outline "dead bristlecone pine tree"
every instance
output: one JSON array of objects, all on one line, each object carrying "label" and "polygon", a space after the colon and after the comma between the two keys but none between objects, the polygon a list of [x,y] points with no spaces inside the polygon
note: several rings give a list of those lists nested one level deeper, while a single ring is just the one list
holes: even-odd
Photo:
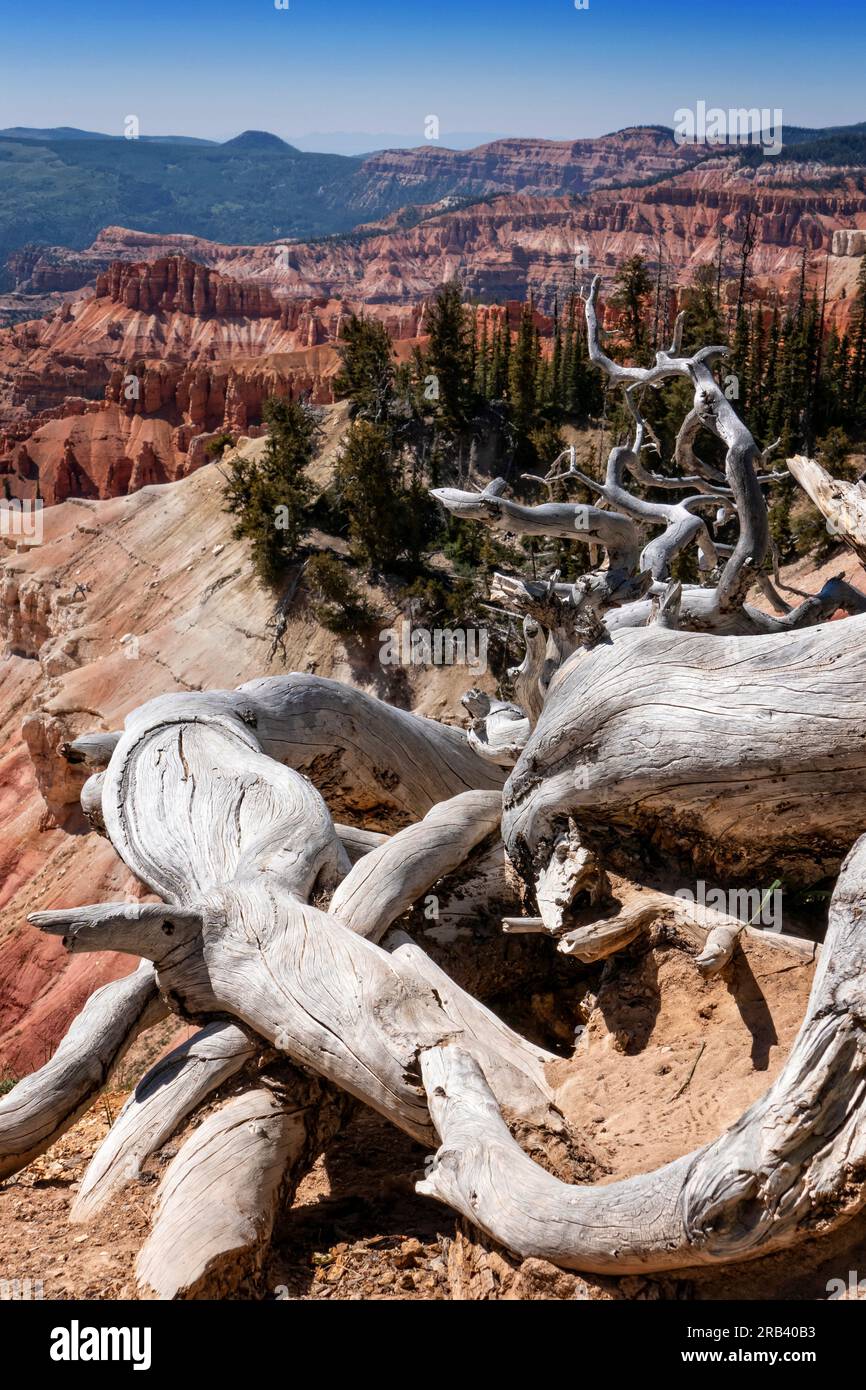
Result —
[{"label": "dead bristlecone pine tree", "polygon": [[[723,347],[681,356],[682,323],[650,368],[617,365],[600,347],[596,279],[585,303],[590,357],[627,405],[634,439],[611,448],[602,482],[560,458],[546,476],[557,498],[579,483],[599,504],[512,501],[501,479],[472,491],[434,490],[447,511],[504,533],[587,542],[596,567],[573,582],[496,574],[490,600],[522,623],[526,651],[503,702],[471,693],[469,730],[411,714],[336,682],[301,673],[253,681],[234,691],[169,693],[133,711],[121,733],[88,734],[66,751],[92,770],[81,797],[88,814],[154,901],[106,903],[34,913],[29,920],[74,951],[120,951],[142,959],[137,970],[93,994],[50,1060],[0,1101],[0,1176],[11,1175],[42,1153],[93,1104],[106,1076],[133,1039],[172,1012],[200,1030],[144,1075],[92,1159],[71,1211],[74,1222],[90,1221],[200,1107],[208,1112],[181,1143],[157,1188],[136,1272],[142,1295],[173,1299],[228,1292],[262,1268],[277,1218],[312,1165],[361,1100],[432,1153],[416,1190],[446,1206],[511,1268],[525,1260],[612,1277],[738,1264],[833,1232],[860,1209],[866,1144],[866,699],[866,597],[838,579],[792,608],[767,576],[769,464],[713,375]],[[684,943],[695,982],[727,969],[759,929],[669,890],[698,876],[720,888],[779,880],[794,890],[836,878],[813,987],[799,1032],[771,1086],[723,1134],[651,1172],[583,1185],[562,1164],[592,1150],[587,1138],[570,1129],[557,1093],[567,1061],[513,1031],[484,1004],[485,964],[457,932],[449,972],[405,928],[433,886],[446,914],[452,890],[464,913],[498,912],[495,941],[542,953],[561,953],[555,980],[629,948],[661,923]],[[667,474],[648,468],[641,394],[681,377],[695,392]],[[863,499],[801,457],[790,469],[856,554],[866,555]],[[705,583],[674,583],[673,561],[694,544]],[[785,965],[805,944],[784,927],[764,936]],[[722,442],[717,465],[697,452],[702,432]],[[375,834],[364,810],[372,805],[393,830]],[[757,590],[773,613],[746,601]]]}]

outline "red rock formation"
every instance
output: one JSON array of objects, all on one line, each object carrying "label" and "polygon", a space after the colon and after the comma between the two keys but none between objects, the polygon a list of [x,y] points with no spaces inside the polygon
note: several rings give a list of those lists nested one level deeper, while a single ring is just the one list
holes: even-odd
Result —
[{"label": "red rock formation", "polygon": [[[782,276],[797,266],[801,248],[842,261],[856,257],[866,226],[866,200],[857,171],[769,162],[757,169],[740,168],[723,156],[689,168],[695,151],[670,145],[658,131],[626,131],[597,142],[501,141],[477,151],[448,151],[433,147],[373,155],[366,166],[407,177],[413,164],[471,169],[513,166],[511,187],[533,190],[455,208],[453,196],[427,208],[404,208],[350,235],[291,245],[225,246],[194,237],[169,237],[108,227],[85,253],[50,251],[53,259],[76,258],[92,279],[112,260],[159,261],[185,256],[236,282],[257,281],[256,295],[267,289],[282,306],[284,328],[299,333],[291,348],[335,338],[343,305],[361,305],[385,320],[394,338],[417,337],[419,303],[442,281],[455,275],[471,290],[489,296],[522,298],[529,287],[541,303],[570,280],[576,249],[586,247],[592,268],[610,271],[623,256],[641,250],[654,255],[660,237],[668,264],[684,275],[714,254],[720,222],[735,249],[743,216],[750,206],[760,214],[754,265],[759,275]],[[644,186],[604,188],[601,170],[615,168],[616,175],[664,173],[670,164],[672,176]],[[596,169],[582,198],[536,191],[577,186],[584,159]],[[121,267],[110,274],[122,279]]]},{"label": "red rock formation", "polygon": [[757,239],[752,262],[753,273],[783,289],[798,269],[802,250],[806,248],[812,279],[822,280],[824,256],[830,254],[830,299],[835,302],[849,296],[857,273],[852,241],[833,234],[866,227],[866,196],[855,173],[840,170],[836,179],[797,164],[739,170],[723,157],[655,184],[607,191],[598,189],[581,198],[522,193],[456,209],[427,208],[410,227],[400,212],[362,236],[292,245],[290,265],[269,265],[270,248],[254,248],[234,259],[234,274],[253,273],[281,292],[313,298],[357,296],[378,316],[385,307],[417,302],[444,281],[456,277],[470,293],[489,299],[524,298],[529,291],[549,311],[555,294],[571,287],[577,254],[584,251],[589,268],[577,270],[578,284],[596,270],[609,278],[623,259],[638,252],[655,261],[661,243],[666,263],[683,282],[717,254],[719,230],[724,230],[732,274],[745,216],[750,209],[758,213]]},{"label": "red rock formation", "polygon": [[33,497],[38,487],[47,505],[69,496],[106,497],[180,477],[207,461],[206,443],[218,432],[257,434],[265,402],[271,396],[305,395],[318,404],[333,399],[331,383],[340,363],[329,342],[353,305],[320,300],[277,300],[270,288],[251,279],[239,282],[179,255],[142,263],[115,262],[97,277],[97,294],[50,316],[0,333],[0,470],[14,496]]},{"label": "red rock formation", "polygon": [[607,184],[676,173],[703,158],[706,151],[699,146],[677,145],[666,130],[655,127],[633,127],[594,139],[563,141],[536,139],[503,139],[469,150],[452,150],[430,144],[411,150],[391,150],[374,154],[365,161],[353,205],[373,209],[383,203],[408,202],[407,192],[421,192],[416,201],[429,201],[431,197],[487,196],[525,191],[581,193]]},{"label": "red rock formation", "polygon": [[96,296],[148,313],[180,313],[202,317],[213,315],[223,318],[277,319],[286,327],[279,304],[268,287],[255,282],[245,283],[231,280],[184,256],[177,255],[143,263],[114,262],[96,278]]},{"label": "red rock formation", "polygon": [[[185,367],[175,363],[158,362],[146,365],[140,401],[123,400],[124,368],[112,368],[103,402],[76,402],[68,414],[60,407],[0,438],[0,474],[4,474],[14,496],[35,497],[37,485],[47,506],[72,496],[105,498],[125,494],[147,484],[173,481],[209,461],[205,446],[223,429],[235,436],[260,434],[263,405],[270,396],[304,396],[321,405],[333,398],[331,382],[340,364],[335,350],[329,346],[232,363],[225,361]],[[24,435],[16,443],[14,433]]]}]

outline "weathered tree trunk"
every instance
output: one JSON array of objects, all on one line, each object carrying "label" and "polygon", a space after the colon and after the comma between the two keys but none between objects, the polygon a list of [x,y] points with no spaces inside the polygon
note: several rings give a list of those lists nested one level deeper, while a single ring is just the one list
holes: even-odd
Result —
[{"label": "weathered tree trunk", "polygon": [[689,865],[686,883],[697,874],[760,883],[763,875],[805,885],[832,875],[866,822],[866,788],[863,778],[866,707],[858,695],[866,676],[866,618],[856,618],[786,635],[742,639],[667,631],[659,627],[615,632],[610,642],[572,656],[552,682],[543,713],[505,788],[502,832],[510,855],[533,880],[544,870],[560,830],[573,818],[582,842],[610,857]]}]

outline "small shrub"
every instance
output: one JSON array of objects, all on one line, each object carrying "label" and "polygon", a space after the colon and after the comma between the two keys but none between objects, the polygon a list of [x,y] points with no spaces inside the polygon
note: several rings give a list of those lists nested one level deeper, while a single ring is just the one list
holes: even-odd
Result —
[{"label": "small shrub", "polygon": [[205,447],[205,453],[209,459],[214,460],[222,457],[226,449],[234,447],[235,441],[233,437],[229,432],[223,431],[210,440]]},{"label": "small shrub", "polygon": [[400,591],[400,602],[405,605],[411,605],[415,619],[419,621],[457,627],[475,623],[476,611],[483,595],[475,581],[467,576],[461,577],[449,583],[444,575],[435,574],[416,578],[413,583]]},{"label": "small shrub", "polygon": [[361,593],[347,566],[332,554],[321,551],[308,562],[305,572],[305,579],[314,599],[313,612],[318,622],[336,635],[363,638],[379,623],[380,615]]},{"label": "small shrub", "polygon": [[857,476],[856,466],[847,459],[853,447],[844,429],[834,426],[817,442],[816,449],[818,461],[832,476],[845,481],[853,481]]}]

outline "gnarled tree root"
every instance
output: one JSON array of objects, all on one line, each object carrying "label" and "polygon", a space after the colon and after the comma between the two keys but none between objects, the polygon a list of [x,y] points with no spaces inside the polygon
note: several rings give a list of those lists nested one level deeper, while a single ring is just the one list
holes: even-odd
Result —
[{"label": "gnarled tree root", "polygon": [[[547,1069],[552,1056],[522,1038],[455,983],[414,944],[392,931],[387,949],[375,943],[413,899],[496,831],[497,791],[465,791],[351,865],[322,798],[304,777],[267,755],[256,708],[219,697],[191,700],[186,694],[152,703],[132,719],[103,776],[102,811],[111,841],[131,870],[165,900],[159,904],[106,904],[34,914],[38,926],[63,936],[69,950],[124,950],[154,961],[160,992],[181,1016],[201,1022],[235,1019],[259,1040],[325,1080],[323,1089],[304,1072],[282,1092],[262,1076],[256,1088],[225,1104],[188,1140],[166,1179],[140,1267],[142,1282],[162,1297],[195,1296],[258,1270],[275,1212],[332,1125],[326,1098],[349,1092],[425,1143],[438,1129],[443,1149],[421,1190],[443,1197],[518,1254],[535,1254],[567,1267],[619,1272],[663,1269],[755,1257],[843,1219],[859,1206],[866,1065],[866,944],[857,924],[866,881],[866,836],[846,862],[832,903],[830,930],[805,1021],[784,1070],[765,1096],[716,1142],[651,1174],[607,1186],[572,1188],[534,1164],[513,1140],[504,1119],[555,1133],[564,1127]],[[592,729],[594,766],[609,774],[631,712],[627,693],[617,686],[618,649],[656,658],[690,717],[715,718],[719,691],[699,686],[731,679],[702,657],[706,640],[656,629],[574,659],[574,670],[591,666],[598,714]],[[536,797],[548,812],[547,796],[576,736],[578,752],[592,743],[579,721],[593,718],[573,703],[569,668],[556,678],[532,740],[536,777],[523,766],[519,817]],[[801,678],[796,657],[767,649],[759,639],[740,654],[740,674],[756,708],[777,710],[780,690]],[[822,683],[811,677],[812,705],[828,709],[857,660],[843,643],[843,659],[822,665]],[[646,718],[647,685],[641,743],[660,780],[661,734]],[[843,778],[836,758],[834,786],[849,789],[845,815],[854,819],[854,755]],[[813,746],[798,750],[797,776],[820,777]],[[750,713],[749,736],[761,757],[760,716]],[[671,775],[700,788],[701,767],[688,781],[681,756]],[[176,1114],[184,1108],[185,1081],[171,1099]],[[333,888],[330,911],[311,905]],[[606,724],[603,711],[613,700],[619,713]],[[602,783],[610,797],[634,792]],[[604,651],[604,683],[594,665]],[[569,719],[550,725],[551,708]],[[809,643],[833,643],[818,631]],[[777,663],[789,681],[775,681]],[[714,744],[715,768],[725,762]]]}]

